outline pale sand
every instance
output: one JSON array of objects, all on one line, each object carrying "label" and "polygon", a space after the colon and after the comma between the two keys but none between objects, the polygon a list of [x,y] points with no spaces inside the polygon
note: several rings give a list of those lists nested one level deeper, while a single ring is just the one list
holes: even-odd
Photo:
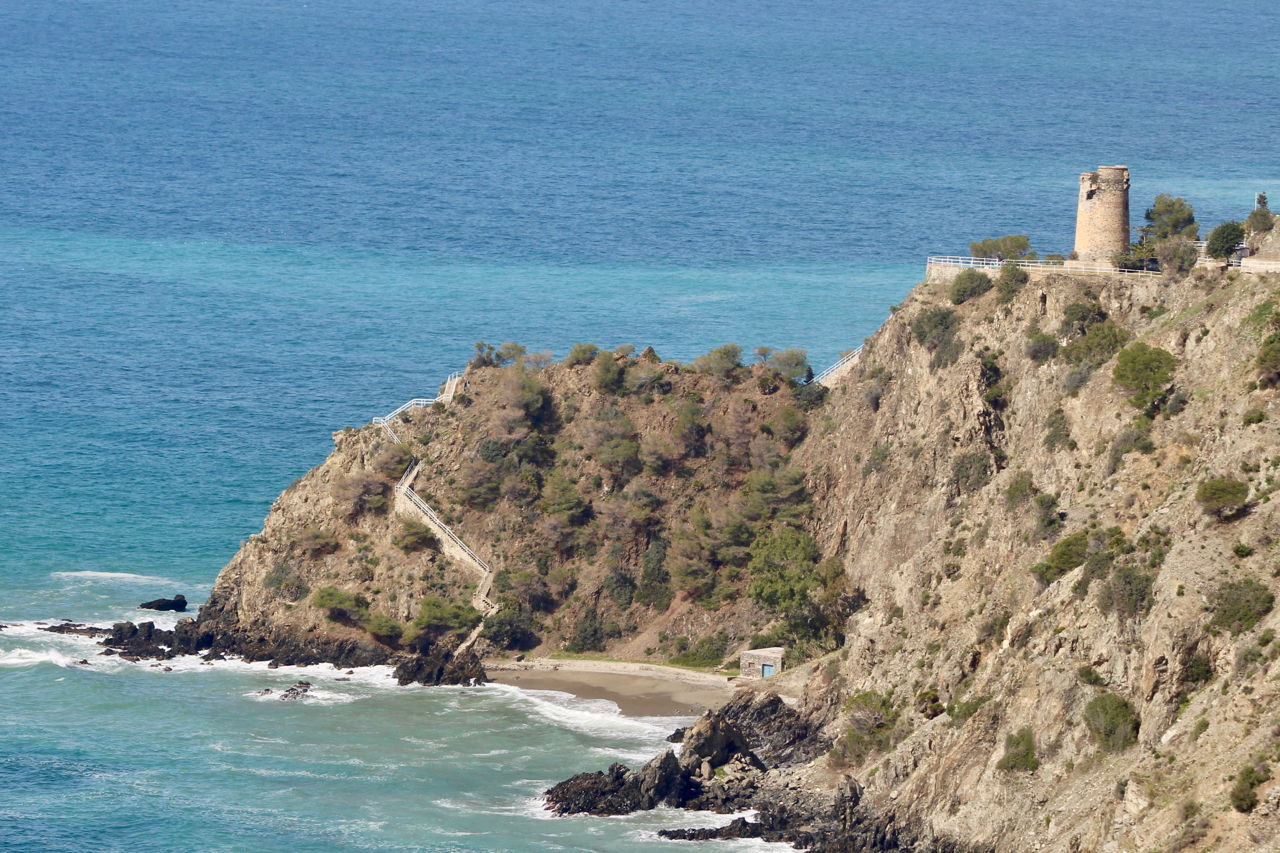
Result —
[{"label": "pale sand", "polygon": [[583,698],[608,700],[617,704],[622,714],[630,716],[696,716],[707,710],[722,707],[743,684],[723,676],[649,664],[605,661],[540,659],[524,662],[489,660],[483,662],[492,681],[527,689],[561,691]]}]

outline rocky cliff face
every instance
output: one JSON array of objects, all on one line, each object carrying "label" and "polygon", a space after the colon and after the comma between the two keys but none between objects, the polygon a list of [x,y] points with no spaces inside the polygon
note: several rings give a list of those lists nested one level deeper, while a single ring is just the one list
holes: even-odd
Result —
[{"label": "rocky cliff face", "polygon": [[[870,603],[849,619],[843,651],[813,666],[804,706],[838,741],[830,764],[863,780],[867,805],[920,819],[942,834],[1007,850],[1243,849],[1276,844],[1276,821],[1230,808],[1232,779],[1276,751],[1278,691],[1272,676],[1277,520],[1268,495],[1276,484],[1275,390],[1257,385],[1259,341],[1274,330],[1275,279],[1204,274],[1181,281],[1053,277],[1027,286],[1003,306],[995,290],[954,307],[942,285],[920,285],[869,343],[858,367],[832,394],[826,408],[833,428],[810,438],[796,454],[815,497],[815,528],[826,552],[840,554],[848,577]],[[1081,360],[1083,329],[1102,327],[1101,315],[1131,341],[1162,348],[1175,359],[1171,379],[1156,380],[1158,401],[1139,410],[1112,380],[1118,357],[1105,348]],[[1206,480],[1227,477],[1246,485],[1248,497],[1216,516],[1195,498]],[[941,310],[955,310],[958,321],[948,342],[931,339]],[[1226,614],[1247,591],[1255,603]],[[1134,745],[1114,730],[1136,726]]]},{"label": "rocky cliff face", "polygon": [[[416,456],[416,490],[496,572],[493,596],[504,604],[488,647],[578,648],[651,661],[699,648],[712,663],[760,640],[783,640],[805,664],[782,677],[803,687],[797,743],[757,768],[740,748],[724,766],[762,791],[810,791],[817,799],[805,820],[770,811],[771,833],[802,842],[829,826],[853,827],[846,850],[932,843],[935,848],[1069,851],[1237,849],[1278,843],[1267,761],[1277,756],[1275,548],[1280,529],[1269,499],[1279,467],[1273,375],[1259,373],[1256,355],[1276,328],[1278,279],[1201,271],[1187,279],[1067,277],[954,293],[950,282],[923,283],[908,296],[826,398],[785,378],[786,358],[745,369],[722,353],[693,369],[618,353],[575,366],[475,366],[453,405],[413,411],[395,424],[402,446],[372,427],[336,434],[334,455],[280,496],[264,526],[221,574],[188,642],[201,648],[229,636],[236,652],[316,655],[351,662],[394,660],[437,679],[475,670],[448,657],[474,620],[463,612],[479,577],[444,553],[393,501],[392,486]],[[668,760],[636,775],[618,768],[596,780],[623,801],[643,799],[704,807],[755,801],[756,794]]]}]

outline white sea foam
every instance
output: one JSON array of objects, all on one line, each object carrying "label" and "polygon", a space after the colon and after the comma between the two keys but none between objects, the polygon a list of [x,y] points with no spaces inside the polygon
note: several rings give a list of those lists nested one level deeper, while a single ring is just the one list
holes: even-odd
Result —
[{"label": "white sea foam", "polygon": [[69,656],[54,649],[31,649],[19,648],[6,651],[0,651],[0,666],[7,667],[25,667],[34,666],[44,663],[51,663],[64,668],[76,666],[76,662],[79,658]]},{"label": "white sea foam", "polygon": [[561,691],[524,689],[512,685],[486,684],[483,689],[514,699],[520,704],[552,723],[588,734],[601,736],[666,734],[666,729],[651,718],[624,717],[615,703],[601,699],[582,699]]},{"label": "white sea foam", "polygon": [[174,581],[164,578],[125,572],[84,571],[61,571],[50,573],[53,578],[73,578],[92,582],[96,581],[120,583],[147,584],[164,584],[175,585]]}]

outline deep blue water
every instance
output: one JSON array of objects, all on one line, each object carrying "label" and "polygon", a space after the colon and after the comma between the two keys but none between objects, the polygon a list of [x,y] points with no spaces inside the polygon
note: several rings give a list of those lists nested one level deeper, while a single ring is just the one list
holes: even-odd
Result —
[{"label": "deep blue water", "polygon": [[581,2],[224,2],[0,2],[0,622],[19,625],[0,633],[0,850],[630,849],[647,845],[644,822],[537,820],[528,799],[546,782],[613,759],[655,752],[665,723],[631,723],[565,698],[489,692],[387,690],[376,672],[303,705],[257,701],[254,690],[288,683],[297,674],[190,666],[162,676],[148,667],[74,667],[92,648],[35,632],[32,620],[137,618],[137,601],[181,591],[198,601],[241,540],[257,530],[275,494],[327,453],[330,433],[433,391],[481,339],[565,352],[573,342],[653,344],[663,356],[688,359],[722,342],[808,348],[819,368],[868,335],[922,274],[925,254],[963,252],[971,239],[1026,232],[1041,251],[1070,250],[1078,173],[1115,162],[1131,167],[1134,221],[1158,191],[1186,196],[1206,225],[1246,215],[1258,190],[1280,197],[1274,142],[1280,129],[1280,12],[1274,4],[1098,3]]}]

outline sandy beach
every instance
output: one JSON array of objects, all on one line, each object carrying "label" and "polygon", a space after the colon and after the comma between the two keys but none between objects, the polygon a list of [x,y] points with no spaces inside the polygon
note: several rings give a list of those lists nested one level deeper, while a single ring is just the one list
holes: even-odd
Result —
[{"label": "sandy beach", "polygon": [[607,661],[542,659],[520,662],[493,659],[484,661],[487,673],[493,681],[526,689],[563,691],[583,698],[604,699],[614,702],[625,716],[695,716],[725,704],[744,683],[724,676],[650,664]]}]

